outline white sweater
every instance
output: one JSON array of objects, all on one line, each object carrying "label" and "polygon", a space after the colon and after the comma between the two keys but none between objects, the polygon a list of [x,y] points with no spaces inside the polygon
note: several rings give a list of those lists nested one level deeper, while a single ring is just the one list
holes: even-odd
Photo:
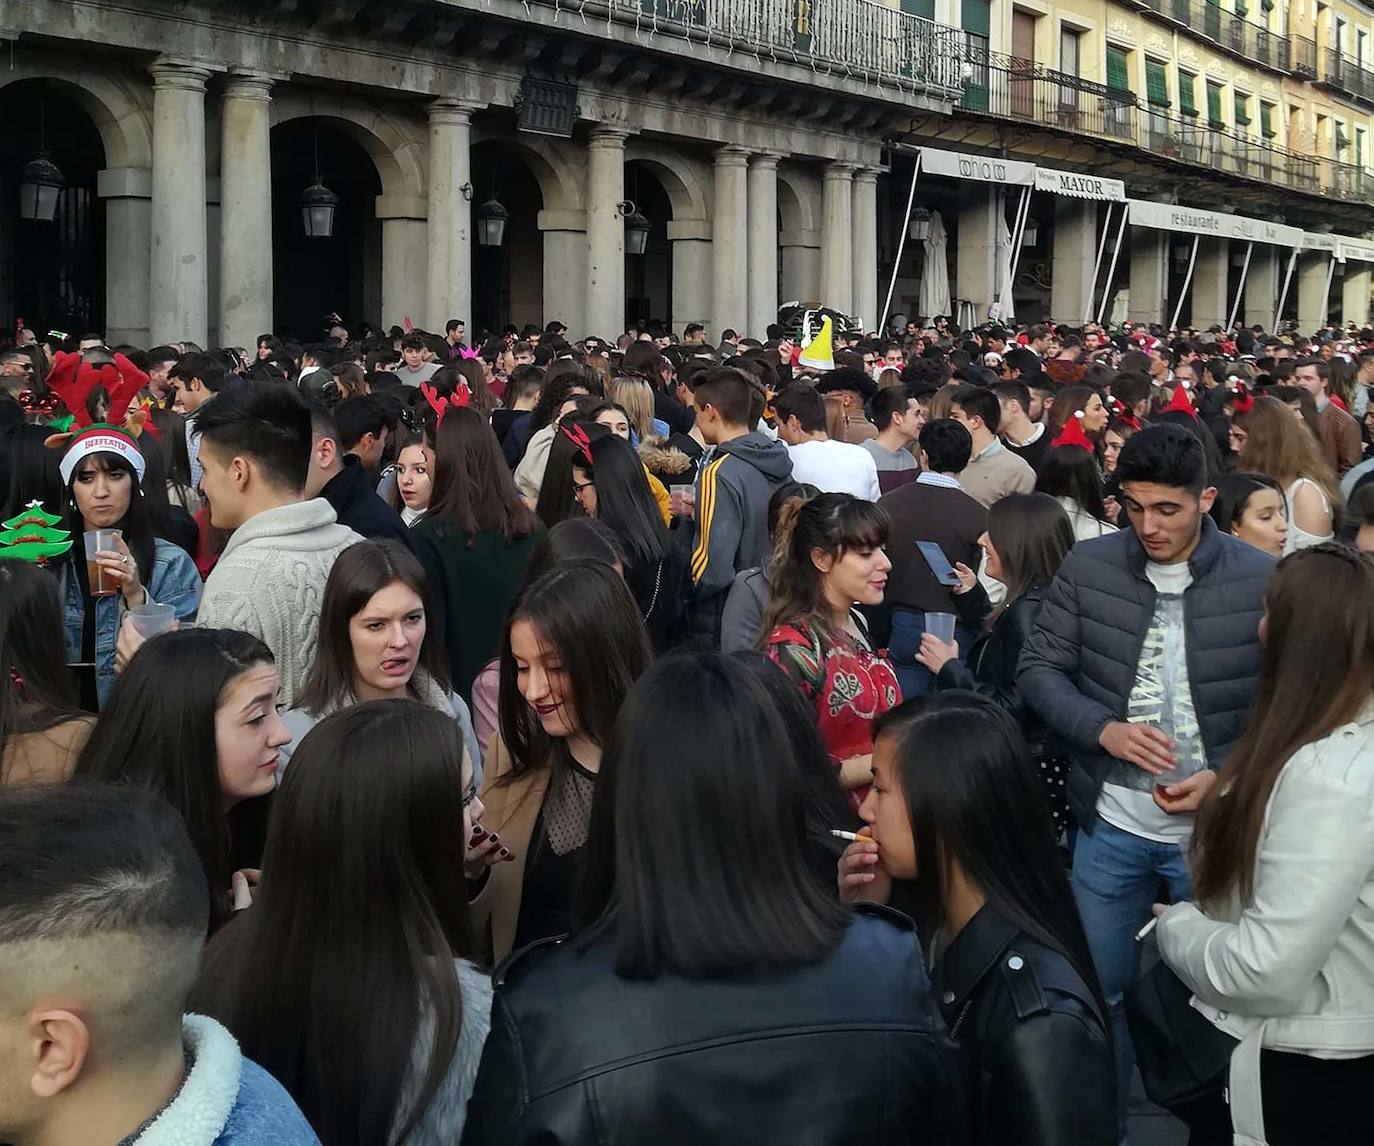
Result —
[{"label": "white sweater", "polygon": [[339,552],[363,538],[338,522],[330,503],[318,498],[261,512],[235,530],[205,584],[197,619],[198,627],[239,629],[259,637],[273,652],[280,679],[280,704],[291,706],[315,657],[319,618],[326,579]]},{"label": "white sweater", "polygon": [[1194,1006],[1220,1028],[1242,1040],[1231,1061],[1231,1103],[1237,1143],[1264,1143],[1259,1074],[1261,1047],[1328,1059],[1355,1058],[1374,1053],[1374,788],[1374,705],[1369,705],[1357,720],[1296,751],[1283,767],[1268,802],[1257,851],[1252,897],[1206,916],[1192,903],[1174,905],[1162,916],[1156,932],[1162,957],[1195,994]]}]

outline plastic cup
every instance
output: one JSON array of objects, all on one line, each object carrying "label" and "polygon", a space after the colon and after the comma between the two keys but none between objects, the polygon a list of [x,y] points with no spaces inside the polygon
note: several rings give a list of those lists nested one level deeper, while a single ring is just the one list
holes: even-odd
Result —
[{"label": "plastic cup", "polygon": [[175,611],[173,605],[159,604],[144,604],[128,610],[131,625],[141,638],[146,640],[164,632],[171,631],[176,623]]},{"label": "plastic cup", "polygon": [[673,485],[669,487],[670,499],[670,511],[675,516],[693,516],[695,500],[694,486],[689,484]]},{"label": "plastic cup", "polygon": [[91,596],[98,597],[114,595],[120,591],[118,583],[99,566],[96,559],[97,552],[117,550],[116,541],[122,537],[121,531],[112,529],[87,530],[83,534],[87,564],[88,580]]},{"label": "plastic cup", "polygon": [[925,616],[925,631],[943,642],[953,644],[955,631],[956,617],[953,613],[927,612]]}]

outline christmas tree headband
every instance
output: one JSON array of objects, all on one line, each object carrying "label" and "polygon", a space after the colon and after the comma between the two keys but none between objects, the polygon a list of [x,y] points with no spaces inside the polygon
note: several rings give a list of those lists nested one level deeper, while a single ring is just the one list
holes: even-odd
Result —
[{"label": "christmas tree headband", "polygon": [[50,559],[66,553],[73,544],[70,532],[60,528],[61,518],[46,511],[39,501],[33,500],[20,514],[0,523],[0,557],[23,560],[46,566]]}]

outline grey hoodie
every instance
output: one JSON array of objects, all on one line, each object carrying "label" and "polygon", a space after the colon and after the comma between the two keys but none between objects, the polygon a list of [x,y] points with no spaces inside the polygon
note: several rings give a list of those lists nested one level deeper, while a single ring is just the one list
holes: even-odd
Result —
[{"label": "grey hoodie", "polygon": [[700,467],[696,481],[695,532],[690,568],[694,589],[694,628],[718,638],[721,609],[737,572],[763,564],[770,548],[767,527],[767,505],[774,491],[791,477],[792,465],[786,446],[755,430],[719,446]]}]

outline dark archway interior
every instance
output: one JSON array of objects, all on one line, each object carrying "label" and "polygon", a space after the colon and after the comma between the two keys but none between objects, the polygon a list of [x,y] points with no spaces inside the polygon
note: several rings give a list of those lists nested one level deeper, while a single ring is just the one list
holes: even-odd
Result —
[{"label": "dark archway interior", "polygon": [[[382,190],[379,174],[366,150],[340,126],[327,120],[306,118],[277,125],[271,134],[273,242],[274,249],[273,332],[312,343],[324,338],[326,314],[337,311],[354,330],[361,319],[381,323],[381,222],[375,218],[375,200]],[[332,234],[328,239],[307,237],[298,201],[300,194],[315,181],[317,148],[319,178],[339,199]]]},{"label": "dark archway interior", "polygon": [[628,321],[642,329],[644,325],[660,322],[669,327],[672,321],[672,246],[667,235],[667,226],[672,217],[671,201],[661,182],[644,163],[632,162],[626,165],[625,183],[626,196],[651,223],[646,251],[643,256],[626,255],[625,279],[627,296],[625,312]]},{"label": "dark archway interior", "polygon": [[[105,306],[105,244],[104,205],[96,193],[97,174],[105,165],[104,147],[95,124],[59,81],[25,80],[0,88],[0,318],[7,332],[13,332],[18,318],[41,335],[53,328],[73,334],[103,332]],[[18,190],[22,166],[37,157],[42,150],[64,175],[67,185],[60,195],[56,218],[50,222],[20,220]]]},{"label": "dark archway interior", "polygon": [[[497,332],[508,323],[523,327],[527,322],[543,326],[543,237],[538,227],[538,215],[544,205],[538,181],[518,153],[496,141],[484,141],[471,148],[472,209],[471,246],[472,251],[473,315],[466,316],[473,337],[484,331]],[[495,196],[509,213],[502,245],[498,248],[482,247],[478,240],[478,215],[481,205]]]}]

